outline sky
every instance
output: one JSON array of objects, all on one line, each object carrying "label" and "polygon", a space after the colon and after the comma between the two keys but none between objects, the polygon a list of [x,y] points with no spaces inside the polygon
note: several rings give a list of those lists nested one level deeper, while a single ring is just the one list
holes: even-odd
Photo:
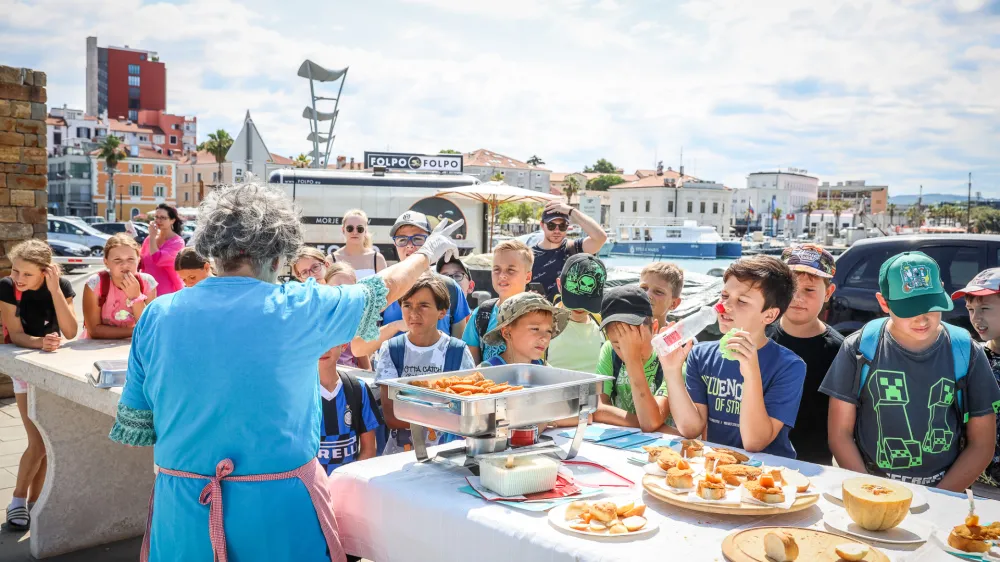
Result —
[{"label": "sky", "polygon": [[748,173],[795,167],[830,182],[858,179],[890,187],[890,195],[925,193],[965,193],[968,172],[972,172],[973,192],[1000,198],[1000,0],[898,0],[894,1],[702,0],[679,1],[577,0],[404,0],[400,1],[208,0],[145,2],[134,0],[0,0],[0,63],[47,71],[49,106],[85,107],[85,38],[94,34],[100,46],[129,46],[158,52],[168,71],[168,112],[199,117],[199,141],[220,127],[235,136],[248,109],[270,150],[288,156],[310,151],[308,122],[300,116],[309,99],[308,82],[295,74],[306,57],[329,69],[349,66],[332,153],[361,159],[365,150],[435,153],[443,148],[467,151],[484,148],[522,160],[539,155],[554,172],[572,172],[604,157],[627,171],[654,167],[657,160],[677,170],[682,149],[686,173],[744,188]]}]

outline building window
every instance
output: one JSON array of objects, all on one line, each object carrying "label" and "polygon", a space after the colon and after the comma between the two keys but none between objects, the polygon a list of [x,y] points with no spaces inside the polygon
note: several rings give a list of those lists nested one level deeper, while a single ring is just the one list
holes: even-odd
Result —
[{"label": "building window", "polygon": [[154,168],[154,175],[167,175],[167,166],[163,165],[155,165]]},{"label": "building window", "polygon": [[132,121],[136,121],[137,119],[137,110],[133,109],[132,109],[128,111],[128,119]]},{"label": "building window", "polygon": [[721,211],[724,215],[725,210],[724,212],[724,203],[723,204],[722,202]]},{"label": "building window", "polygon": [[706,212],[706,202],[700,202],[700,213],[703,214]]},{"label": "building window", "polygon": [[154,196],[160,198],[165,197],[165,187],[162,185],[158,185],[154,187]]},{"label": "building window", "polygon": [[217,172],[213,172],[212,175],[212,182],[217,182],[218,180],[218,174]]},{"label": "building window", "polygon": [[620,203],[620,212],[624,212],[625,210],[625,202],[623,199]]},{"label": "building window", "polygon": [[719,205],[717,202],[713,202],[713,214],[718,214],[719,209]]},{"label": "building window", "polygon": [[142,173],[142,166],[141,164],[131,163],[133,164],[129,164],[129,173],[132,174],[138,174]]},{"label": "building window", "polygon": [[130,197],[140,197],[142,194],[142,189],[141,185],[137,183],[130,184],[129,193]]},{"label": "building window", "polygon": [[91,138],[90,129],[83,127],[77,127],[76,134],[77,138],[82,138],[87,139]]},{"label": "building window", "polygon": [[137,139],[141,142],[148,142],[148,136],[144,135],[139,135]]},{"label": "building window", "polygon": [[184,195],[184,201],[187,202],[188,202],[189,198],[189,192],[185,192]]},{"label": "building window", "polygon": [[134,87],[138,88],[140,85],[140,78],[137,76],[129,76],[128,79],[128,84],[130,87]]},{"label": "building window", "polygon": [[687,203],[687,213],[689,213],[689,214],[693,212],[693,202],[689,201]]},{"label": "building window", "polygon": [[651,208],[651,202],[648,200],[646,200],[645,203],[645,212],[649,213]]},{"label": "building window", "polygon": [[668,213],[673,213],[674,211],[674,202],[672,201],[668,201]]},{"label": "building window", "polygon": [[634,200],[632,202],[632,211],[633,213],[637,212],[637,202],[638,201]]},{"label": "building window", "polygon": [[62,133],[60,132],[54,132],[53,139],[53,144],[57,146],[62,144]]},{"label": "building window", "polygon": [[197,173],[196,176],[196,180],[197,182],[201,182],[202,180],[202,175],[201,173]]},{"label": "building window", "polygon": [[184,176],[184,183],[189,183],[189,174],[185,173]]},{"label": "building window", "polygon": [[137,76],[140,74],[140,66],[135,64],[129,64],[128,67],[128,72],[130,75]]},{"label": "building window", "polygon": [[177,137],[173,135],[171,135],[170,138],[170,143],[168,144],[175,145],[177,144]]}]

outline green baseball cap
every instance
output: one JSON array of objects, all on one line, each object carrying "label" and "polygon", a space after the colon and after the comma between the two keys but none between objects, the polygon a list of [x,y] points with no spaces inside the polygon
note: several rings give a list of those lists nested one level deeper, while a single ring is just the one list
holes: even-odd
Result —
[{"label": "green baseball cap", "polygon": [[882,264],[879,274],[879,290],[887,302],[891,312],[901,318],[909,318],[932,312],[944,312],[953,310],[954,304],[945,290],[941,281],[939,266],[932,258],[922,252],[904,252],[888,259]]}]

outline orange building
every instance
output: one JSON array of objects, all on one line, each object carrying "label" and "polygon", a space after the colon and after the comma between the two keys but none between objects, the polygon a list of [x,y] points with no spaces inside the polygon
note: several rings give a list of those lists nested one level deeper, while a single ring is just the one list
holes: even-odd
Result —
[{"label": "orange building", "polygon": [[[154,149],[135,146],[125,146],[126,158],[119,162],[114,176],[115,188],[114,210],[118,221],[152,211],[162,202],[176,207],[176,192],[178,159],[161,153]],[[97,215],[106,216],[108,193],[108,177],[104,161],[97,158],[98,150],[91,153],[92,159],[93,197]]]}]

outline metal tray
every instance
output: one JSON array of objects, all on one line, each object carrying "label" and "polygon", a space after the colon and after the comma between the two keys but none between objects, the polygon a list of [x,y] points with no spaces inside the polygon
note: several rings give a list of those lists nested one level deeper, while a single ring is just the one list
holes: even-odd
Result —
[{"label": "metal tray", "polygon": [[95,362],[91,372],[87,374],[88,378],[93,386],[100,388],[122,387],[125,383],[127,371],[127,361],[123,360],[100,360]]}]

